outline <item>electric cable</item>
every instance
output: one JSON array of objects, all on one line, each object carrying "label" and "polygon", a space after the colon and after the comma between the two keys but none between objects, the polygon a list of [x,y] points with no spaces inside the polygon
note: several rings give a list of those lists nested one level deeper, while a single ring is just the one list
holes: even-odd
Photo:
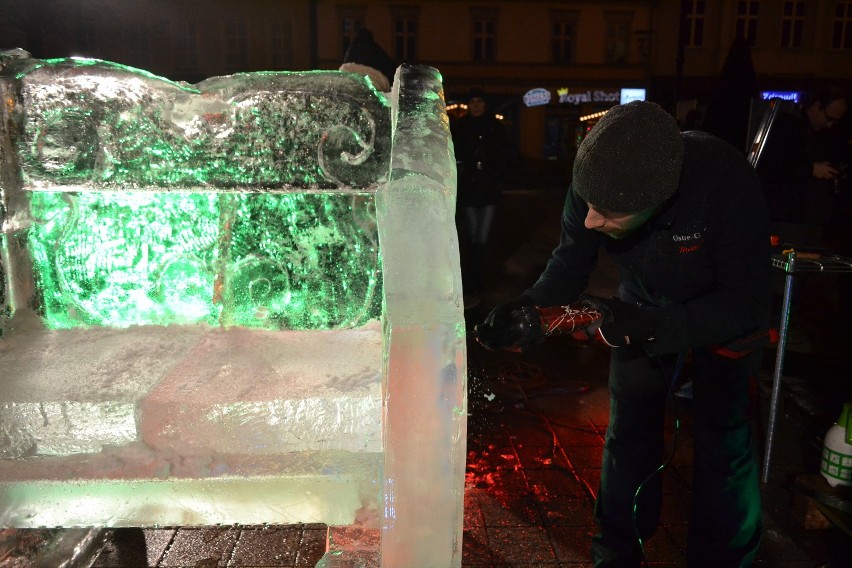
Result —
[{"label": "electric cable", "polygon": [[676,359],[670,382],[659,358],[655,358],[668,392],[666,397],[672,401],[672,409],[674,430],[672,448],[667,459],[641,482],[635,491],[632,506],[632,522],[635,536],[638,543],[642,565],[647,567],[647,560],[645,556],[644,543],[637,523],[638,501],[640,493],[647,483],[671,464],[678,448],[680,424],[676,398],[674,394],[674,386],[680,376],[685,360],[685,353],[681,352]]}]

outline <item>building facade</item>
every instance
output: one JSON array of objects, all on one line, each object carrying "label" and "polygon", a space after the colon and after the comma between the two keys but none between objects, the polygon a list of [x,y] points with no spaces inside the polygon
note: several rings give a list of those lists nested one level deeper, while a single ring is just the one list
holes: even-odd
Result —
[{"label": "building facade", "polygon": [[194,82],[206,77],[242,71],[336,69],[357,29],[365,26],[396,61],[432,65],[442,73],[448,102],[463,102],[472,87],[485,90],[492,110],[502,115],[512,135],[519,175],[565,171],[572,161],[574,149],[596,114],[621,101],[622,89],[644,89],[644,96],[663,105],[681,120],[689,108],[701,109],[714,96],[726,58],[737,36],[748,45],[754,69],[754,89],[801,92],[823,82],[852,88],[852,0],[613,0],[585,1],[487,0],[483,1],[443,0],[152,0],[141,3],[127,0],[5,0],[0,32],[6,47],[24,47],[38,57],[91,56],[139,67],[173,79]]}]

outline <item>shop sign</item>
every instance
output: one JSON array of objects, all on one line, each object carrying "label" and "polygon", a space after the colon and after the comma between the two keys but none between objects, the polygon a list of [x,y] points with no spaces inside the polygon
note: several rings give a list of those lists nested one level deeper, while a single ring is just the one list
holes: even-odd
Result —
[{"label": "shop sign", "polygon": [[542,88],[534,88],[525,93],[523,97],[524,104],[528,107],[539,106],[548,104],[551,99],[551,94],[549,90]]},{"label": "shop sign", "polygon": [[799,103],[800,93],[796,91],[761,91],[761,96],[762,100],[779,99],[787,101],[791,101],[795,103]]},{"label": "shop sign", "polygon": [[607,103],[618,104],[621,98],[621,94],[620,90],[588,90],[575,92],[571,92],[568,88],[559,88],[557,92],[560,104],[568,104],[577,105],[591,103]]},{"label": "shop sign", "polygon": [[622,88],[620,95],[620,104],[626,104],[630,102],[637,101],[642,101],[646,100],[646,89],[642,88]]}]

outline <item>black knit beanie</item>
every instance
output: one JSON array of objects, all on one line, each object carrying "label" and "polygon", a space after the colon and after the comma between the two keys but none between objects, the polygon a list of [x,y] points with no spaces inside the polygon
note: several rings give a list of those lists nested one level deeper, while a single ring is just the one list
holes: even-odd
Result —
[{"label": "black knit beanie", "polygon": [[596,207],[619,213],[635,213],[659,206],[675,193],[678,185],[683,157],[683,140],[676,121],[656,103],[635,101],[630,103],[613,107],[599,120],[579,146],[573,168],[573,186],[577,195]]}]

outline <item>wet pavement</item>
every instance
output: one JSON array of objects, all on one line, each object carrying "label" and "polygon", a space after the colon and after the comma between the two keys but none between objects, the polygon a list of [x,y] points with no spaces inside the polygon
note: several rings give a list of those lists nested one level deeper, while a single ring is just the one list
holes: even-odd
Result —
[{"label": "wet pavement", "polygon": [[[590,538],[594,531],[592,509],[599,478],[603,438],[608,420],[608,348],[596,342],[582,342],[566,337],[553,337],[531,354],[491,353],[469,341],[469,430],[464,524],[463,567],[590,567]],[[802,499],[793,488],[798,476],[817,474],[823,435],[850,396],[851,365],[847,354],[852,332],[838,321],[838,304],[849,275],[829,276],[812,281],[801,313],[794,318],[796,340],[788,347],[770,479],[762,485],[765,531],[756,565],[775,568],[850,566],[838,551],[852,550],[849,538],[833,528],[807,528]],[[327,528],[323,525],[125,529],[103,533],[99,547],[92,554],[94,567],[275,567],[314,566],[326,548]],[[558,190],[518,191],[508,193],[495,227],[495,241],[490,256],[486,291],[465,314],[470,329],[497,303],[514,297],[536,278],[558,236],[558,218],[563,194]],[[675,397],[669,406],[667,446],[672,456],[661,472],[664,485],[663,521],[659,531],[644,545],[647,566],[684,566],[692,467],[690,399]],[[756,386],[755,424],[759,456],[763,453],[775,355],[774,348],[766,348],[764,367]],[[17,531],[18,541],[7,532],[0,540],[0,566],[30,566],[13,551],[27,531]],[[611,294],[615,285],[615,272],[604,258],[589,285],[593,294]],[[376,565],[375,550],[364,549],[357,559],[339,565],[368,567]]]},{"label": "wet pavement", "polygon": [[[469,427],[464,566],[590,566],[590,538],[593,533],[592,504],[599,480],[603,438],[608,420],[608,348],[598,342],[580,342],[567,337],[550,337],[542,347],[526,355],[487,352],[471,342],[469,350]],[[770,567],[852,567],[852,538],[832,524],[827,528],[798,489],[801,479],[808,479],[819,492],[838,494],[818,475],[823,436],[839,415],[844,402],[852,400],[852,360],[849,356],[852,274],[814,274],[801,281],[801,298],[791,314],[790,339],[785,354],[771,464],[767,481],[761,485],[765,530],[755,565]],[[535,195],[518,192],[509,195],[512,215],[498,220],[497,254],[491,260],[489,291],[466,314],[470,326],[481,320],[492,306],[518,295],[536,279],[558,237],[558,219],[563,193],[554,191]],[[666,441],[670,457],[662,471],[664,498],[661,528],[644,546],[647,566],[685,566],[685,551],[692,471],[691,399],[674,396],[668,407]],[[754,424],[759,462],[763,461],[776,358],[776,345],[765,349],[762,369],[755,386]],[[591,294],[612,296],[617,284],[617,270],[603,257],[590,280]],[[849,493],[842,493],[849,505]]]}]

